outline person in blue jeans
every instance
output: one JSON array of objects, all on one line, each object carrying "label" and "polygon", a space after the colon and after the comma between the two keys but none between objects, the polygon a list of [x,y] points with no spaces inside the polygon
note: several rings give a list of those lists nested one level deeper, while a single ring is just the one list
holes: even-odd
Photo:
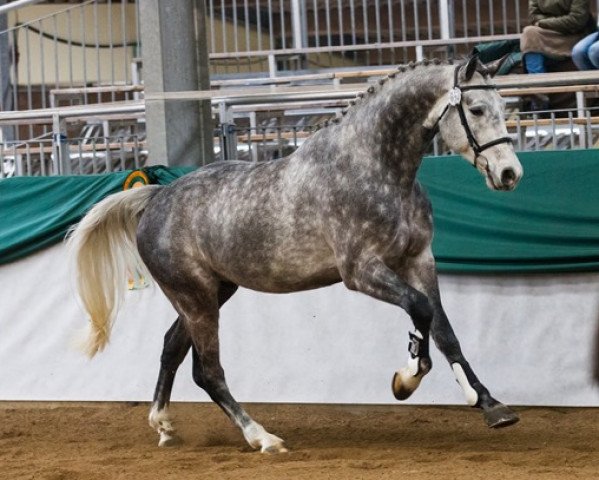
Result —
[{"label": "person in blue jeans", "polygon": [[590,0],[529,0],[529,18],[530,24],[523,29],[520,41],[520,49],[523,54],[524,65],[527,73],[544,73],[551,63],[563,61],[571,57],[573,47],[581,40],[596,30],[596,24],[590,9]]},{"label": "person in blue jeans", "polygon": [[[592,32],[596,31],[596,24],[590,9],[590,0],[529,0],[529,18],[530,24],[524,28],[520,39],[520,49],[523,55],[523,65],[526,72],[532,74],[544,73],[555,65],[572,57],[574,46]],[[530,102],[530,110],[535,111],[544,111],[550,108],[549,98],[544,95],[534,95]]]},{"label": "person in blue jeans", "polygon": [[579,70],[590,70],[599,68],[599,32],[594,32],[582,39],[573,47],[572,54],[572,60],[573,62]]}]

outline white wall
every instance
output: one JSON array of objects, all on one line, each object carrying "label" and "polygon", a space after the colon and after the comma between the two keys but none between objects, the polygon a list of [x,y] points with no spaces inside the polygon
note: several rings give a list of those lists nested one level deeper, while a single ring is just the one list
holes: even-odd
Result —
[{"label": "white wall", "polygon": [[[314,291],[287,295],[270,295],[240,290],[222,310],[221,325],[222,358],[230,388],[239,401],[267,402],[396,403],[389,388],[394,370],[404,365],[407,357],[407,330],[412,326],[405,312],[351,291],[339,285]],[[158,288],[131,292],[114,329],[113,339],[107,350],[90,361],[70,345],[76,331],[86,323],[76,303],[68,273],[65,248],[61,245],[0,268],[0,400],[151,400],[157,374],[163,335],[176,316]],[[599,274],[509,277],[441,276],[441,287],[446,309],[470,362],[481,379],[499,400],[512,404],[562,405],[599,405],[599,392],[589,382],[591,342],[599,311]],[[433,349],[434,368],[414,395],[410,403],[463,404],[462,395],[445,360]],[[191,382],[189,357],[182,367],[174,389],[174,400],[205,401],[208,397]]]}]

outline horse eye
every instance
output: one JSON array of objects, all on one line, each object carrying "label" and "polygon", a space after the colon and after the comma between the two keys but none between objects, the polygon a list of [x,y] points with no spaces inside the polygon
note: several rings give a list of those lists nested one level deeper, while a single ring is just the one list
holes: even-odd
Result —
[{"label": "horse eye", "polygon": [[475,116],[481,116],[484,114],[484,110],[482,107],[478,106],[474,106],[469,109],[470,113]]}]

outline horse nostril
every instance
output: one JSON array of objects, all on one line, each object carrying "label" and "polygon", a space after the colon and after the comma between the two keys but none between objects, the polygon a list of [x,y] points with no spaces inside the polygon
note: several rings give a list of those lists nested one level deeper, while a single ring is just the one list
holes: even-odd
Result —
[{"label": "horse nostril", "polygon": [[507,168],[502,171],[501,176],[501,181],[504,186],[512,186],[515,182],[516,178],[516,174],[514,170],[510,168]]}]

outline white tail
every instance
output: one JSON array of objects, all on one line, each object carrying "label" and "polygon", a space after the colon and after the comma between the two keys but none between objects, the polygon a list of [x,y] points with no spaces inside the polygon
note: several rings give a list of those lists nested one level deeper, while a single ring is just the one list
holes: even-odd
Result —
[{"label": "white tail", "polygon": [[116,193],[106,198],[93,207],[70,233],[68,243],[76,260],[77,280],[77,288],[84,307],[90,316],[91,330],[85,346],[86,353],[91,357],[104,348],[109,340],[112,325],[122,301],[126,289],[127,279],[137,271],[148,279],[149,274],[138,253],[136,241],[136,231],[140,216],[151,197],[159,186],[147,186]]}]

